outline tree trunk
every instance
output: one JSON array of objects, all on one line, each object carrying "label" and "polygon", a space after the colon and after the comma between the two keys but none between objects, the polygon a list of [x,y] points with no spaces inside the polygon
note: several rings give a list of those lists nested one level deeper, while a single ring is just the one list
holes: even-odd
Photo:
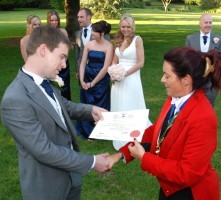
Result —
[{"label": "tree trunk", "polygon": [[77,14],[80,8],[80,0],[65,0],[65,6],[64,4],[66,16],[66,29],[68,33],[70,40],[73,42],[75,38],[75,33],[79,28],[79,27],[77,19]]},{"label": "tree trunk", "polygon": [[168,10],[168,5],[166,5],[168,4],[164,5],[165,12],[169,11]]}]

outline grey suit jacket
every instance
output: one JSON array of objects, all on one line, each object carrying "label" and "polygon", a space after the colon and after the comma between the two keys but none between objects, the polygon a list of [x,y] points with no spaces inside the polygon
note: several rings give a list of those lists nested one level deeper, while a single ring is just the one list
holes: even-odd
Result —
[{"label": "grey suit jacket", "polygon": [[[76,41],[75,42],[75,63],[76,73],[80,72],[79,71],[80,64],[82,59],[83,54],[84,46],[82,39],[82,29],[81,29],[77,31],[76,30],[75,37]],[[110,36],[109,34],[105,34],[104,37],[106,40],[110,41]],[[90,40],[92,40],[92,34],[90,37]]]},{"label": "grey suit jacket", "polygon": [[[75,129],[72,123],[71,118],[87,120],[92,120],[91,111],[92,105],[79,104],[68,101],[59,95],[54,87],[55,94],[60,104],[66,124],[65,126],[58,114],[45,95],[32,79],[19,70],[17,77],[8,87],[3,97],[1,105],[1,115],[3,123],[10,131],[15,140],[18,151],[20,183],[24,200],[64,200],[66,197],[68,183],[70,179],[70,172],[74,172],[82,176],[88,173],[93,163],[93,156],[79,153]],[[71,149],[72,142],[74,150]]]},{"label": "grey suit jacket", "polygon": [[[186,40],[185,45],[186,46],[192,47],[200,51],[201,51],[200,44],[200,32],[193,34],[187,36]],[[211,32],[210,37],[210,38],[209,50],[215,49],[219,51],[220,53],[221,51],[221,36],[218,35]],[[216,44],[216,42],[214,42],[214,38],[219,38],[219,40]]]},{"label": "grey suit jacket", "polygon": [[[185,46],[193,47],[194,48],[200,51],[201,51],[200,44],[200,32],[190,35],[188,35],[186,39]],[[211,32],[210,34],[210,38],[209,51],[213,49],[217,50],[217,51],[221,52],[221,36],[218,35]],[[215,89],[211,89],[211,83],[210,81],[205,85],[206,91],[206,95],[212,106],[214,107],[215,103],[215,100],[217,95],[217,91]],[[213,39],[216,38],[218,38],[218,40],[217,42]]]}]

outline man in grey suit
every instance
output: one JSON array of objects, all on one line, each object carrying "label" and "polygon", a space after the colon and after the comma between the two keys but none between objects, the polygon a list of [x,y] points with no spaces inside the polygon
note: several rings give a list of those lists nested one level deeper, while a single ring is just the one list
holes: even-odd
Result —
[{"label": "man in grey suit", "polygon": [[[221,36],[213,33],[212,31],[211,33],[212,27],[212,17],[210,14],[204,13],[206,14],[201,15],[199,24],[200,26],[200,32],[198,32],[194,34],[188,35],[186,39],[185,46],[193,47],[194,48],[202,52],[207,52],[214,49],[220,52],[221,52]],[[215,103],[215,99],[217,95],[217,92],[213,89],[209,88],[211,87],[211,83],[209,83],[206,87],[206,95],[213,107]]]},{"label": "man in grey suit", "polygon": [[103,172],[108,170],[109,163],[106,158],[109,154],[105,153],[94,156],[80,153],[77,141],[76,132],[71,119],[93,120],[96,121],[102,118],[101,112],[107,110],[94,106],[74,103],[66,99],[59,94],[59,90],[52,86],[47,80],[54,79],[59,72],[66,67],[66,60],[68,56],[68,52],[71,46],[70,42],[60,30],[49,26],[36,28],[31,35],[26,48],[28,59],[24,66],[20,69],[16,78],[9,86],[6,90],[1,103],[1,117],[4,125],[8,128],[15,140],[18,151],[20,184],[24,200],[67,200],[79,199],[82,185],[82,176],[86,175],[92,168],[97,172]]},{"label": "man in grey suit", "polygon": [[[93,14],[91,10],[87,8],[81,8],[78,13],[77,18],[78,16],[78,22],[81,29],[77,31],[76,30],[75,37],[76,42],[75,47],[75,52],[76,70],[76,78],[79,79],[79,67],[82,59],[84,47],[88,41],[92,40],[92,26],[91,28],[92,23],[91,21]],[[109,34],[105,34],[104,37],[106,40],[110,41],[110,36]]]},{"label": "man in grey suit", "polygon": [[84,47],[88,41],[92,40],[92,34],[91,36],[92,29],[91,27],[92,23],[91,21],[93,14],[91,10],[87,8],[81,8],[78,13],[77,18],[78,16],[78,22],[81,29],[77,31],[76,30],[75,36],[76,42],[75,47],[76,71],[76,78],[79,79],[79,69],[80,63],[82,59]]}]

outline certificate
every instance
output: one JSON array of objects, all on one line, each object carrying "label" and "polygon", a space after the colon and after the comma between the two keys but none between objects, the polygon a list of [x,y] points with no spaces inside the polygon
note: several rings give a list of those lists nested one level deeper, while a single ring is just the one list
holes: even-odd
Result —
[{"label": "certificate", "polygon": [[106,140],[111,140],[128,141],[133,141],[135,137],[140,143],[142,136],[145,130],[148,125],[149,119],[149,109],[143,109],[141,110],[124,111],[116,112],[103,112],[102,114],[104,119],[103,120],[99,120],[97,124],[89,137],[90,138]]}]

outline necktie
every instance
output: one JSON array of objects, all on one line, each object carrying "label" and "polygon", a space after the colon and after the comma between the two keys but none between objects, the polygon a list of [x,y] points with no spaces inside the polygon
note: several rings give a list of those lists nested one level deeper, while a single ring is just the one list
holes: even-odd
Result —
[{"label": "necktie", "polygon": [[207,42],[207,40],[208,36],[203,36],[203,40],[204,46]]},{"label": "necktie", "polygon": [[170,129],[173,124],[173,123],[176,118],[178,114],[178,113],[173,114],[175,113],[174,112],[176,107],[175,108],[175,104],[173,104],[170,109],[166,116],[162,126],[159,138],[157,144],[155,153],[158,155],[160,153],[160,149],[161,145],[165,138],[169,129]]},{"label": "necktie", "polygon": [[48,95],[54,100],[55,100],[53,93],[53,90],[48,80],[44,79],[42,83],[41,84],[41,85],[45,90]]},{"label": "necktie", "polygon": [[87,30],[89,29],[85,28],[84,31],[84,36],[86,39],[87,35]]}]

